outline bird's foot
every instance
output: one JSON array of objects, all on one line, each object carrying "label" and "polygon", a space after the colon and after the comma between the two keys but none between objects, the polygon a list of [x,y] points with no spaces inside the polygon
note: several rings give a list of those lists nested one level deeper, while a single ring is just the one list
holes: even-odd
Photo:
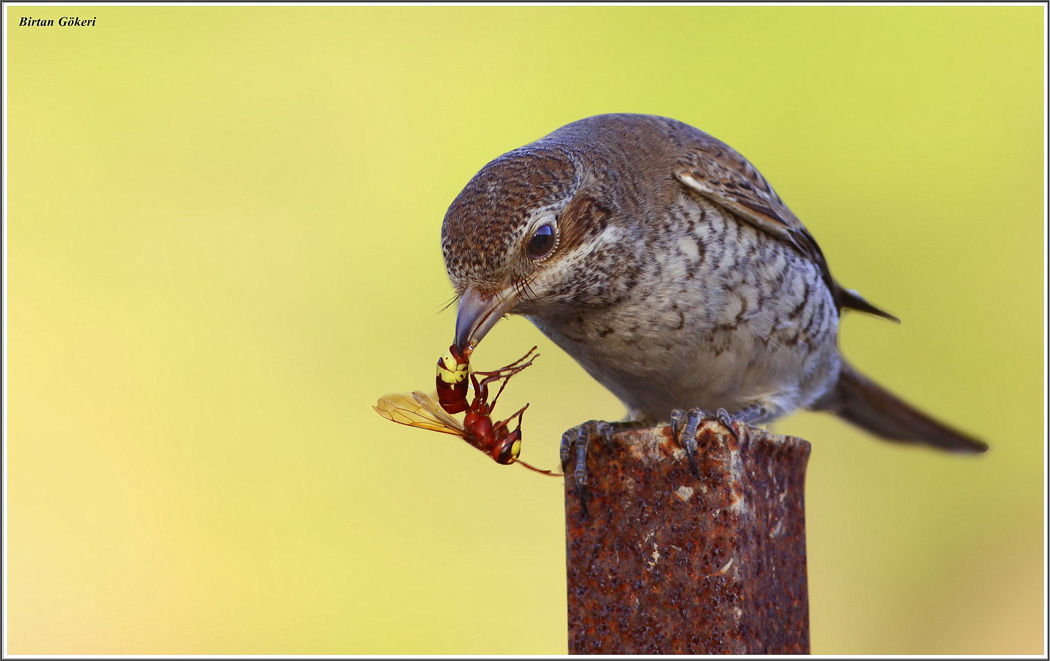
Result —
[{"label": "bird's foot", "polygon": [[584,517],[588,516],[588,470],[586,461],[589,445],[595,439],[599,439],[605,451],[612,449],[612,435],[617,431],[642,427],[644,423],[632,421],[622,422],[611,422],[591,420],[570,429],[563,434],[560,450],[561,467],[567,476],[571,473]]},{"label": "bird's foot", "polygon": [[698,450],[698,444],[696,439],[698,427],[705,421],[716,421],[722,424],[739,443],[740,435],[735,426],[737,424],[745,424],[767,417],[768,411],[762,406],[751,406],[732,414],[722,407],[712,412],[697,408],[692,408],[687,411],[676,409],[672,410],[670,423],[672,436],[685,451],[694,475],[700,476],[699,469],[694,456]]}]

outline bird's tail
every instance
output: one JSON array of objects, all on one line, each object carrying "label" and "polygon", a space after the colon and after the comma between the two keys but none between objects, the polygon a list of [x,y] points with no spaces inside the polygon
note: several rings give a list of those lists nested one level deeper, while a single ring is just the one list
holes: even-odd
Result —
[{"label": "bird's tail", "polygon": [[843,419],[887,440],[923,444],[950,451],[974,453],[985,452],[988,448],[987,444],[948,427],[916,409],[871,380],[843,361],[840,376],[835,388],[813,407],[833,412]]}]

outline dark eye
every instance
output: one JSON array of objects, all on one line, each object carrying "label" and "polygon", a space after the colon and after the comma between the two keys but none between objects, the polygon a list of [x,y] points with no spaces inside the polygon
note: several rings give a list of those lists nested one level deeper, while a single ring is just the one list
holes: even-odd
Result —
[{"label": "dark eye", "polygon": [[541,226],[537,229],[529,240],[526,250],[528,254],[531,258],[538,259],[547,256],[555,246],[556,240],[555,233],[553,225],[548,223]]}]

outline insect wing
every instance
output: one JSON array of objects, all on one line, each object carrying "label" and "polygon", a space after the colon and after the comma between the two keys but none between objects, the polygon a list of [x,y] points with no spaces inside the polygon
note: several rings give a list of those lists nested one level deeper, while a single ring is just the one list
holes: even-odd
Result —
[{"label": "insect wing", "polygon": [[443,411],[432,397],[421,392],[416,391],[411,393],[397,393],[384,396],[373,407],[381,416],[391,421],[408,426],[456,435],[463,435],[463,425]]},{"label": "insect wing", "polygon": [[444,410],[441,406],[436,392],[428,394],[418,391],[414,391],[411,395],[430,415],[447,425],[459,431],[455,433],[462,433],[464,429],[463,424]]}]

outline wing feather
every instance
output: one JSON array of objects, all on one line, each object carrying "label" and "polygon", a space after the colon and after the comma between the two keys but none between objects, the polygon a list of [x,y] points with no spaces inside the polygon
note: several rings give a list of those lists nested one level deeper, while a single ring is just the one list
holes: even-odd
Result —
[{"label": "wing feather", "polygon": [[826,275],[827,280],[831,280],[823,254],[816,242],[793,212],[783,202],[762,175],[742,156],[730,147],[706,135],[704,140],[696,141],[679,160],[674,173],[678,180],[713,203],[727,210],[762,231],[788,244],[805,256],[818,263]]},{"label": "wing feather", "polygon": [[676,164],[674,175],[684,186],[767,234],[785,243],[816,264],[838,307],[850,307],[899,322],[896,317],[870,304],[853,291],[844,289],[833,279],[825,257],[816,241],[798,218],[779,197],[770,184],[744,157],[727,145],[704,133],[702,138],[692,142]]}]

